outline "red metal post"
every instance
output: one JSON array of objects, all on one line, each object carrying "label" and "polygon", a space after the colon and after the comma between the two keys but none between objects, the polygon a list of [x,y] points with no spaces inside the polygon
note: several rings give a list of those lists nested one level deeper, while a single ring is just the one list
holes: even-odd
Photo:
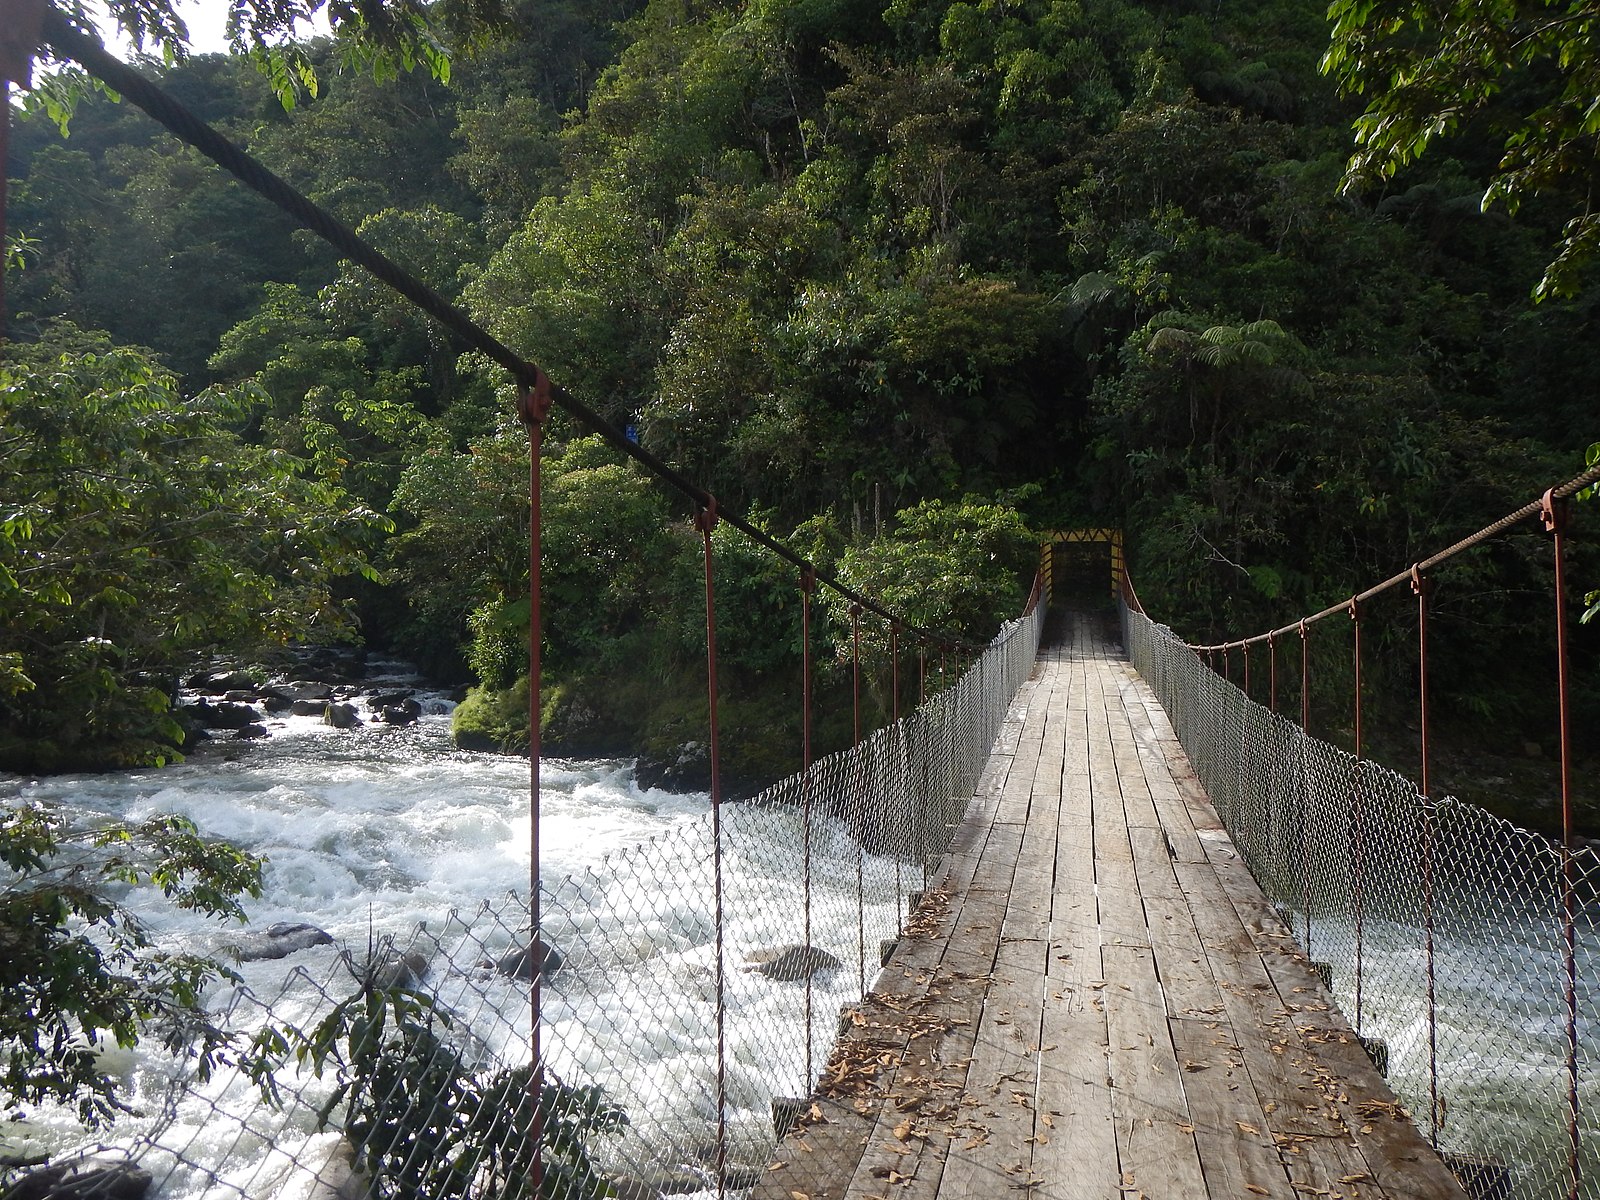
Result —
[{"label": "red metal post", "polygon": [[[815,571],[808,566],[801,575],[802,606],[803,728],[802,804],[804,848],[803,853],[803,903],[804,947],[812,947],[812,874],[813,832],[812,741],[811,605],[815,586]],[[807,971],[805,979],[804,1018],[806,1044],[805,1048],[806,1078],[808,1085],[815,1079],[813,1060],[813,974]]]},{"label": "red metal post", "polygon": [[1569,516],[1568,504],[1547,491],[1542,499],[1541,520],[1554,539],[1554,582],[1556,607],[1558,704],[1558,728],[1562,805],[1562,916],[1568,1044],[1569,1200],[1577,1200],[1581,1185],[1578,1014],[1576,952],[1576,911],[1570,720],[1571,707],[1569,637],[1565,574],[1565,533]]},{"label": "red metal post", "polygon": [[716,1151],[717,1192],[720,1199],[726,1195],[727,1139],[724,931],[722,856],[720,806],[721,801],[718,714],[718,676],[715,621],[714,580],[711,535],[717,523],[716,499],[708,497],[708,503],[696,513],[695,526],[702,533],[704,565],[708,673],[708,702],[710,789],[713,842],[716,1022],[717,1058],[716,1079],[717,1134]]},{"label": "red metal post", "polygon": [[1419,637],[1419,705],[1421,773],[1419,797],[1421,810],[1421,874],[1423,889],[1428,1018],[1430,1098],[1430,1140],[1437,1143],[1440,1120],[1440,1103],[1438,1089],[1434,892],[1433,833],[1433,805],[1430,788],[1430,715],[1427,654],[1428,646],[1428,598],[1431,582],[1423,577],[1418,567],[1413,566],[1411,573],[1413,590],[1418,600]]},{"label": "red metal post", "polygon": [[1311,685],[1308,623],[1302,619],[1299,623],[1299,634],[1301,642],[1301,706],[1302,728],[1301,781],[1302,863],[1302,894],[1304,918],[1304,948],[1307,954],[1311,954],[1311,903],[1312,897],[1310,865],[1311,861],[1310,846],[1311,829],[1309,818],[1310,797],[1307,774],[1307,757],[1309,750],[1309,726]]},{"label": "red metal post", "polygon": [[1358,1034],[1362,1027],[1363,1005],[1364,931],[1364,873],[1365,861],[1363,730],[1363,697],[1361,615],[1359,602],[1353,597],[1349,609],[1353,624],[1354,705],[1354,747],[1353,840],[1352,851],[1354,886],[1354,913],[1356,944],[1355,957],[1355,1027]]},{"label": "red metal post", "polygon": [[898,650],[899,624],[891,621],[890,629],[891,667],[892,721],[898,723],[900,716],[900,672]]},{"label": "red metal post", "polygon": [[1277,685],[1276,638],[1276,630],[1268,635],[1269,655],[1269,709],[1276,715]]},{"label": "red metal post", "polygon": [[1304,734],[1309,735],[1310,699],[1311,695],[1310,676],[1309,631],[1307,621],[1301,620],[1298,627],[1302,650],[1301,659],[1301,707],[1302,729]]},{"label": "red metal post", "polygon": [[542,936],[541,858],[540,837],[541,816],[542,604],[542,512],[541,463],[543,426],[553,402],[549,382],[543,372],[534,367],[535,387],[518,387],[517,412],[529,438],[529,670],[529,801],[530,805],[529,872],[531,987],[530,1073],[529,1086],[532,1111],[528,1173],[531,1195],[540,1196],[543,1182],[543,1141],[542,982],[546,951]]},{"label": "red metal post", "polygon": [[856,771],[860,785],[858,799],[860,810],[857,834],[857,858],[856,869],[858,924],[858,965],[861,993],[865,994],[866,959],[864,913],[864,836],[867,820],[866,772],[858,754],[861,737],[861,706],[860,605],[852,605],[850,610],[852,626],[853,689],[853,747],[857,752]]},{"label": "red metal post", "polygon": [[[900,725],[900,676],[898,650],[899,622],[890,621],[891,677],[891,715],[895,752],[895,773],[897,778],[903,757],[900,753],[904,732]],[[895,860],[896,882],[896,912],[900,914],[903,886],[900,855],[897,850]]]}]

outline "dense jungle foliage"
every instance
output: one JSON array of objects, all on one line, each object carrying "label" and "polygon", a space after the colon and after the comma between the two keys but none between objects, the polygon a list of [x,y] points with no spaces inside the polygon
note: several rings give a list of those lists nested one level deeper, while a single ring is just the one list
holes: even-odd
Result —
[{"label": "dense jungle foliage", "polygon": [[[153,70],[172,92],[716,495],[921,621],[984,638],[1022,603],[1035,552],[1028,530],[1121,526],[1146,608],[1189,638],[1256,632],[1349,596],[1576,474],[1596,437],[1597,288],[1568,270],[1564,295],[1532,301],[1569,216],[1558,187],[1510,212],[1480,204],[1505,148],[1468,120],[1359,191],[1340,191],[1361,99],[1343,99],[1319,68],[1330,34],[1322,0],[1144,3],[1127,0],[520,0],[503,38],[457,53],[447,82],[420,67],[384,81],[340,69],[336,47],[309,46],[322,86],[289,108],[246,61],[212,55]],[[248,657],[251,637],[318,638],[343,629],[478,686],[460,718],[473,745],[525,742],[526,448],[502,376],[131,109],[96,96],[80,103],[65,141],[44,112],[20,121],[11,150],[11,355],[0,444],[0,590],[27,615],[0,630],[0,768],[150,761],[169,754],[161,697],[176,672],[202,651]],[[697,545],[682,504],[560,417],[547,449],[547,735],[558,753],[669,752],[698,736],[704,707]],[[1548,539],[1531,527],[1438,573],[1432,683],[1455,743],[1517,757],[1554,751]],[[724,529],[717,533],[733,771],[753,782],[796,766],[800,605],[792,574]],[[1373,605],[1368,669],[1385,751],[1408,763],[1416,617],[1408,597]],[[848,613],[835,608],[816,624],[835,661],[822,682],[829,745],[848,737]],[[1318,728],[1348,735],[1348,641],[1319,632]],[[1581,511],[1573,573],[1593,587],[1600,567]],[[890,706],[882,653],[874,661],[874,719]],[[1596,729],[1600,703],[1589,685],[1575,729]],[[95,403],[69,419],[74,386]],[[171,586],[186,562],[203,584]],[[1594,666],[1593,628],[1576,652]]]}]

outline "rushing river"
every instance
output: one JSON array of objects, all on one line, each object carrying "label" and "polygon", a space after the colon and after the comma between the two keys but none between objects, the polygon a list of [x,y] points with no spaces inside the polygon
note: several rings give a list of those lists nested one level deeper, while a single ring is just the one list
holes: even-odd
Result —
[{"label": "rushing river", "polygon": [[[468,1028],[483,1062],[497,1067],[527,1061],[528,986],[484,965],[526,938],[530,831],[527,760],[457,751],[449,737],[450,705],[442,696],[418,693],[425,715],[409,728],[372,724],[341,732],[312,717],[271,718],[267,740],[206,742],[185,763],[165,769],[27,780],[0,777],[0,796],[53,802],[89,822],[173,813],[267,859],[264,892],[246,905],[252,931],[281,922],[310,922],[336,940],[277,960],[239,964],[244,986],[216,988],[207,1003],[247,1032],[269,1022],[307,1026],[353,988],[345,962],[387,939],[430,960],[425,987]],[[716,946],[707,797],[639,789],[628,762],[546,762],[540,827],[546,936],[567,960],[545,989],[546,1061],[569,1082],[598,1082],[628,1114],[630,1127],[606,1152],[611,1168],[673,1174],[680,1185],[706,1175],[714,1111]],[[723,809],[729,1138],[744,1162],[760,1162],[770,1133],[771,1098],[809,1093],[805,984],[759,975],[745,960],[804,938],[796,865],[802,833],[796,808],[734,805]],[[250,1082],[233,1072],[173,1091],[171,1062],[142,1050],[105,1056],[137,1114],[94,1139],[134,1148],[165,1198],[242,1194],[254,1198],[303,1195],[305,1167],[324,1157],[337,1138],[316,1128],[315,1109],[330,1085],[300,1072],[282,1082],[305,1102],[269,1116]],[[859,854],[837,823],[819,820],[812,835],[816,869],[811,944],[828,950],[843,965],[816,975],[811,990],[811,1073],[822,1067],[839,1008],[859,995],[861,976],[876,974],[878,939],[895,930],[910,878],[905,866]],[[160,946],[226,953],[241,931],[155,904],[147,915]],[[59,1152],[84,1140],[66,1113],[37,1112],[0,1130],[5,1154]],[[375,691],[407,681],[393,676],[368,681]]]}]

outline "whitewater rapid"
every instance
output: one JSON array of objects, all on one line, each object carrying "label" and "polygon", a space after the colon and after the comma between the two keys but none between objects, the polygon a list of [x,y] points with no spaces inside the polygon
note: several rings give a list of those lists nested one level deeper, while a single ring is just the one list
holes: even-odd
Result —
[{"label": "whitewater rapid", "polygon": [[[242,985],[213,988],[207,1004],[245,1034],[286,1022],[306,1029],[353,987],[345,962],[386,941],[430,960],[425,987],[457,1020],[480,1061],[495,1069],[528,1061],[528,986],[482,966],[526,939],[531,824],[526,759],[457,751],[450,736],[450,703],[442,694],[417,693],[424,715],[408,728],[374,723],[339,731],[312,717],[268,717],[269,738],[204,742],[184,763],[160,769],[28,779],[0,777],[0,800],[53,803],[88,824],[173,813],[188,817],[205,837],[226,840],[267,859],[262,895],[244,901],[251,931],[282,922],[309,922],[335,939],[279,960],[237,964]],[[628,1113],[629,1127],[601,1151],[613,1169],[672,1172],[681,1183],[708,1176],[708,1135],[714,1128],[716,930],[708,797],[639,788],[630,762],[547,762],[542,770],[540,838],[545,937],[565,955],[566,967],[545,986],[545,1062],[568,1082],[597,1082]],[[774,1096],[807,1095],[832,1041],[838,1013],[877,972],[878,940],[897,929],[912,880],[904,865],[861,854],[839,822],[820,820],[812,829],[816,875],[810,940],[843,964],[804,984],[767,979],[745,961],[753,952],[804,940],[797,865],[802,828],[796,807],[729,805],[723,811],[725,1078],[731,1142],[741,1160],[764,1161]],[[279,1115],[263,1111],[256,1087],[235,1071],[173,1089],[174,1064],[144,1049],[104,1055],[136,1114],[87,1139],[68,1114],[41,1110],[0,1128],[0,1153],[57,1155],[88,1141],[126,1147],[157,1175],[156,1195],[172,1200],[217,1195],[294,1197],[338,1138],[318,1128],[314,1109],[332,1085],[291,1070],[279,1082],[304,1099]],[[208,952],[226,959],[241,930],[132,895],[160,947]],[[398,664],[362,686],[376,693],[409,683]]]}]

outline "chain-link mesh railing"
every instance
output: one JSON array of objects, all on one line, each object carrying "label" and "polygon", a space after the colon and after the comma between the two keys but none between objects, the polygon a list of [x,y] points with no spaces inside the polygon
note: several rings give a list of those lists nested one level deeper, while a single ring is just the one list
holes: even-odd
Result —
[{"label": "chain-link mesh railing", "polygon": [[[1539,1200],[1575,1195],[1600,1199],[1600,858],[1593,847],[1572,850],[1456,799],[1427,800],[1400,774],[1304,734],[1300,725],[1252,701],[1166,628],[1128,610],[1124,621],[1132,662],[1157,693],[1234,843],[1264,890],[1329,980],[1336,998],[1427,1135],[1474,1195]],[[1577,1187],[1570,1162],[1577,1147]]]},{"label": "chain-link mesh railing", "polygon": [[[721,909],[717,910],[710,813],[544,888],[541,951],[530,947],[527,903],[513,896],[418,926],[409,939],[358,947],[310,946],[286,962],[240,964],[240,983],[210,997],[209,1008],[233,1040],[223,1065],[203,1078],[189,1060],[141,1051],[126,1062],[126,1113],[81,1155],[54,1153],[47,1168],[17,1160],[0,1167],[0,1195],[10,1200],[73,1196],[245,1197],[251,1200],[483,1197],[578,1200],[602,1196],[737,1195],[756,1181],[775,1143],[775,1101],[809,1096],[832,1048],[841,1010],[863,996],[960,822],[1008,705],[1034,664],[1043,610],[1010,623],[952,686],[931,696],[910,715],[745,802],[721,805]],[[542,958],[544,1093],[535,1140],[530,1066],[530,976]]]}]

